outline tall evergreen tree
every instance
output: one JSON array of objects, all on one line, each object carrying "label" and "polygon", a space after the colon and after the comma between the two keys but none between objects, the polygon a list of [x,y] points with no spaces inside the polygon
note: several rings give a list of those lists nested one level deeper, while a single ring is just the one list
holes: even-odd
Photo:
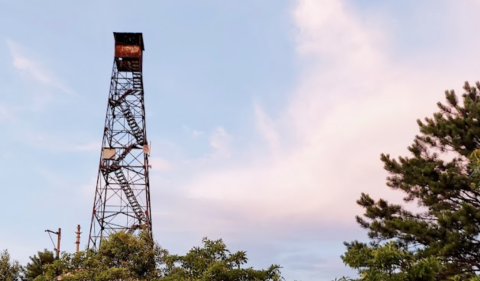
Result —
[{"label": "tall evergreen tree", "polygon": [[[439,111],[430,118],[417,121],[420,131],[409,148],[411,156],[394,158],[387,154],[380,155],[385,167],[389,174],[386,185],[403,193],[404,205],[392,204],[382,199],[375,200],[363,193],[357,203],[366,210],[362,217],[357,216],[358,223],[367,230],[372,243],[368,244],[356,242],[346,243],[347,253],[342,257],[345,263],[358,269],[364,280],[445,280],[453,278],[464,280],[475,277],[480,270],[480,152],[480,82],[474,88],[465,82],[464,92],[460,101],[454,91],[446,91],[446,103],[438,103]],[[382,274],[390,273],[389,278],[375,279],[375,269]],[[380,254],[391,253],[381,262],[375,264],[374,260]],[[418,204],[419,208],[405,208],[409,204]],[[400,274],[404,274],[402,279],[395,279]]]},{"label": "tall evergreen tree", "polygon": [[31,281],[35,279],[36,277],[41,275],[45,273],[46,271],[46,266],[53,263],[55,259],[54,256],[53,252],[50,251],[46,249],[42,252],[40,251],[35,255],[30,257],[30,262],[24,268],[24,280],[27,281]]},{"label": "tall evergreen tree", "polygon": [[20,277],[21,267],[18,261],[12,260],[7,250],[4,250],[0,252],[0,280],[5,281],[16,281]]}]

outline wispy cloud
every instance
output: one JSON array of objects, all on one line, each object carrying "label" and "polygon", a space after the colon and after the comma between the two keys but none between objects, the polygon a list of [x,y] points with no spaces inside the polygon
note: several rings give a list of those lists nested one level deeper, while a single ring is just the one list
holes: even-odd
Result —
[{"label": "wispy cloud", "polygon": [[85,137],[78,134],[71,134],[67,135],[63,134],[48,133],[33,129],[25,129],[15,133],[19,143],[23,143],[29,147],[39,149],[43,151],[83,153],[100,153],[101,143],[100,141],[90,141]]},{"label": "wispy cloud", "polygon": [[157,157],[151,157],[149,163],[150,163],[152,167],[152,171],[167,171],[171,169],[172,168],[172,164],[170,162],[163,158]]},{"label": "wispy cloud", "polygon": [[[386,174],[379,159],[380,153],[385,152],[395,156],[408,154],[407,147],[418,132],[415,120],[429,115],[436,110],[436,101],[443,99],[444,88],[459,87],[463,81],[472,77],[476,66],[470,62],[480,58],[472,48],[453,57],[446,56],[447,51],[438,49],[438,56],[420,60],[406,58],[405,54],[390,48],[390,30],[376,17],[363,17],[344,0],[297,0],[291,15],[296,27],[296,57],[301,70],[297,85],[288,98],[288,105],[274,118],[257,104],[253,104],[255,136],[230,136],[236,140],[247,140],[247,145],[230,144],[229,163],[212,158],[207,161],[191,162],[188,168],[177,166],[169,172],[182,180],[170,180],[166,185],[170,189],[151,198],[171,198],[161,208],[170,212],[159,212],[156,219],[168,225],[173,233],[194,233],[198,236],[215,235],[230,239],[246,240],[250,243],[295,244],[298,249],[304,247],[304,251],[293,257],[285,257],[284,261],[289,264],[300,256],[313,253],[300,267],[291,269],[300,274],[304,271],[328,274],[332,277],[344,270],[338,257],[342,248],[341,240],[357,239],[364,233],[356,224],[354,217],[362,212],[355,203],[362,191],[394,201],[400,201],[403,195],[390,191],[385,184]],[[314,244],[319,240],[335,241],[335,245],[323,252],[325,245]],[[282,250],[268,248],[269,258],[277,255]],[[441,65],[463,66],[449,69]],[[215,140],[211,147],[220,147]],[[219,129],[217,137],[224,135]],[[463,16],[459,13],[452,18]]]},{"label": "wispy cloud", "polygon": [[182,126],[183,131],[189,135],[191,137],[195,139],[201,137],[206,133],[200,130],[193,129],[185,125]]},{"label": "wispy cloud", "polygon": [[233,139],[233,137],[222,127],[217,127],[210,136],[209,141],[210,146],[213,150],[212,157],[217,158],[230,158],[231,154],[231,146]]},{"label": "wispy cloud", "polygon": [[101,143],[97,141],[88,141],[90,142],[79,143],[75,143],[69,146],[63,146],[63,149],[67,151],[78,152],[92,152],[96,151],[100,153],[100,147]]},{"label": "wispy cloud", "polygon": [[[182,192],[192,199],[203,200],[218,208],[216,214],[223,214],[236,207],[241,210],[234,222],[238,225],[255,222],[271,224],[273,231],[302,222],[304,227],[314,224],[334,223],[355,226],[354,216],[361,212],[354,203],[362,191],[400,201],[401,195],[390,192],[383,182],[386,175],[379,160],[380,153],[387,152],[397,155],[407,153],[406,149],[417,132],[415,120],[434,112],[436,102],[443,97],[444,88],[458,85],[458,81],[462,81],[461,73],[445,73],[436,65],[423,62],[400,62],[388,47],[388,32],[377,19],[359,18],[355,10],[341,0],[298,0],[292,15],[297,28],[296,42],[297,57],[303,69],[298,85],[291,95],[289,104],[278,118],[273,119],[255,103],[254,108],[257,131],[266,142],[256,142],[239,157],[231,156],[232,163],[228,166],[215,165],[207,166],[202,163],[182,187]],[[211,141],[212,147],[222,147],[216,138],[226,137],[221,129]],[[467,54],[455,60],[470,61]],[[281,220],[283,224],[273,224]]]},{"label": "wispy cloud", "polygon": [[43,65],[37,60],[27,56],[25,54],[22,47],[17,43],[11,40],[7,40],[7,44],[9,48],[12,58],[12,64],[16,69],[25,74],[32,79],[42,84],[53,87],[59,90],[64,93],[72,95],[73,91],[66,86],[64,82],[59,79],[56,75]]},{"label": "wispy cloud", "polygon": [[[299,59],[306,61],[306,70],[288,106],[278,120],[273,120],[257,104],[253,105],[258,133],[266,140],[266,144],[254,144],[257,154],[235,168],[222,168],[202,173],[191,182],[187,189],[192,197],[229,202],[229,206],[250,206],[244,211],[245,219],[266,222],[284,218],[290,221],[302,221],[309,223],[334,221],[347,223],[353,220],[353,216],[357,210],[354,202],[361,191],[370,189],[371,185],[382,185],[383,176],[378,158],[380,151],[377,146],[386,140],[380,138],[376,141],[371,135],[390,126],[389,121],[401,121],[403,117],[387,117],[392,114],[404,112],[405,107],[393,110],[388,105],[393,93],[375,95],[371,93],[376,79],[372,72],[380,75],[385,66],[385,53],[380,43],[383,39],[377,31],[371,32],[370,27],[355,18],[355,14],[348,10],[341,1],[298,1],[293,16],[298,29],[297,48]],[[281,139],[291,139],[294,143],[284,144]],[[347,81],[348,83],[333,83],[330,79]],[[318,216],[323,213],[336,215]],[[346,206],[338,202],[345,202]]]},{"label": "wispy cloud", "polygon": [[53,104],[60,100],[58,94],[66,94],[65,98],[75,96],[74,92],[66,86],[64,82],[59,79],[52,71],[38,60],[25,55],[25,50],[21,45],[11,40],[7,40],[6,43],[9,49],[11,57],[11,64],[16,71],[29,82],[21,84],[21,88],[28,90],[18,91],[18,94],[11,98],[0,102],[0,123],[5,123],[15,121],[17,125],[21,122],[23,113],[28,112],[43,112]]},{"label": "wispy cloud", "polygon": [[256,124],[257,131],[263,138],[266,141],[272,155],[276,155],[280,151],[281,143],[280,139],[276,131],[275,124],[267,114],[262,109],[258,103],[254,103],[254,109]]}]

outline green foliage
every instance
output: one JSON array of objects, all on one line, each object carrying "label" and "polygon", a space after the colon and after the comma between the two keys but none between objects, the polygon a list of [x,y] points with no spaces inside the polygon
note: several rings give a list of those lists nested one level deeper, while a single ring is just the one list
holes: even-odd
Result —
[{"label": "green foliage", "polygon": [[158,276],[159,272],[157,268],[157,258],[160,254],[160,247],[153,242],[148,233],[143,232],[135,236],[122,231],[109,236],[108,239],[103,240],[99,251],[84,251],[74,254],[63,253],[60,259],[47,266],[46,271],[43,275],[37,277],[36,281],[52,280],[61,275],[64,281],[96,280],[100,281],[117,280],[152,280]]},{"label": "green foliage", "polygon": [[119,232],[103,241],[102,240],[101,247],[98,254],[101,264],[108,268],[116,268],[128,270],[134,278],[144,278],[156,275],[156,258],[159,254],[160,247],[155,244],[147,232],[141,232],[137,237],[124,232]]},{"label": "green foliage", "polygon": [[133,235],[123,232],[118,232],[103,240],[99,251],[83,251],[76,254],[62,253],[61,258],[46,266],[44,273],[37,277],[35,281],[55,280],[60,275],[63,281],[80,281],[93,280],[100,281],[121,280],[125,281],[136,280],[147,280],[166,281],[170,280],[207,281],[234,281],[274,281],[281,280],[279,266],[273,265],[265,270],[256,270],[252,268],[243,268],[247,261],[246,253],[242,251],[231,254],[222,240],[211,241],[203,238],[203,247],[195,247],[184,256],[171,255],[152,241],[148,233],[143,232],[138,235]]},{"label": "green foliage", "polygon": [[256,270],[252,268],[243,268],[242,266],[247,263],[246,252],[242,251],[231,253],[221,239],[213,241],[205,238],[202,240],[203,248],[195,247],[188,252],[185,256],[169,255],[167,251],[163,251],[163,260],[165,264],[164,270],[164,277],[160,280],[173,280],[212,281],[245,281],[249,280],[268,281],[273,281],[282,280],[278,265],[271,265],[267,270]]},{"label": "green foliage", "polygon": [[[420,131],[409,148],[411,156],[396,159],[387,154],[380,155],[385,167],[390,174],[386,181],[389,187],[403,193],[405,206],[392,204],[382,199],[376,201],[366,194],[362,194],[357,203],[366,210],[363,217],[357,217],[358,223],[367,230],[372,243],[368,245],[356,242],[346,243],[347,251],[342,258],[346,264],[358,270],[364,280],[466,280],[479,278],[475,276],[480,270],[480,176],[478,172],[480,140],[480,83],[473,87],[466,83],[464,87],[465,92],[461,103],[453,90],[446,92],[446,104],[438,103],[439,111],[423,121],[418,120]],[[420,207],[414,211],[405,207],[410,203],[415,203]]]},{"label": "green foliage", "polygon": [[30,257],[30,261],[26,266],[24,269],[24,280],[28,281],[32,281],[33,280],[38,276],[44,274],[46,270],[46,266],[53,263],[55,259],[54,257],[54,253],[46,249],[42,252],[39,251],[36,255]]},{"label": "green foliage", "polygon": [[21,270],[21,266],[19,265],[18,261],[11,260],[10,254],[9,254],[7,250],[2,251],[4,252],[0,252],[0,280],[5,281],[14,281],[18,279],[20,275]]},{"label": "green foliage", "polygon": [[363,280],[371,280],[398,281],[403,280],[436,281],[436,273],[440,268],[440,263],[438,259],[434,257],[423,258],[418,258],[410,251],[405,247],[396,242],[392,241],[388,242],[383,245],[367,244],[355,241],[350,243],[344,243],[347,247],[348,251],[342,258],[348,265],[358,270]]}]

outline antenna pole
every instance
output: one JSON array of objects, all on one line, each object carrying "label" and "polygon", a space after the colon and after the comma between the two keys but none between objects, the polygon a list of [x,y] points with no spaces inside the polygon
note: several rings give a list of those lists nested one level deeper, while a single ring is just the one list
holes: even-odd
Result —
[{"label": "antenna pole", "polygon": [[76,235],[77,233],[76,239],[76,243],[75,241],[76,247],[76,253],[80,252],[79,251],[80,239],[80,233],[81,235],[80,229],[81,229],[80,225],[77,225],[77,230]]}]

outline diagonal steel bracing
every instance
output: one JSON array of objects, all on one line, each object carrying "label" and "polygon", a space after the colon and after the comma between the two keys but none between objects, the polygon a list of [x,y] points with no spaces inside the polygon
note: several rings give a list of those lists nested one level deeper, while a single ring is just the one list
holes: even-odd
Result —
[{"label": "diagonal steel bracing", "polygon": [[102,239],[112,233],[122,230],[131,233],[144,229],[150,233],[152,228],[149,179],[149,150],[146,131],[142,63],[143,65],[143,37],[141,33],[114,33],[115,39],[115,57],[113,65],[102,146],[90,230],[88,248],[98,248]]}]

